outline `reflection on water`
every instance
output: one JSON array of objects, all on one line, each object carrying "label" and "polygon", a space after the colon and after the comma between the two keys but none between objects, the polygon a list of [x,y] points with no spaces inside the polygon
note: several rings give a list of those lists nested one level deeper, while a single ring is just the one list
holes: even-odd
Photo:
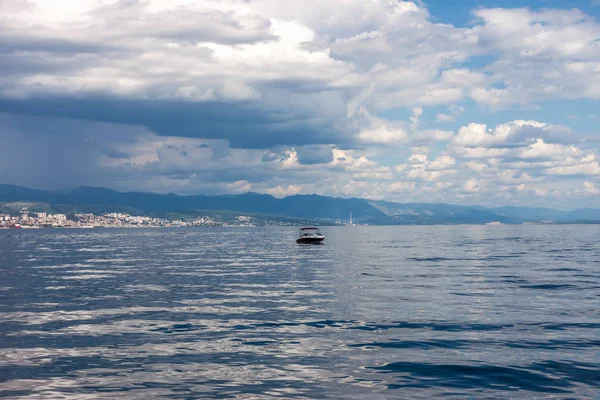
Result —
[{"label": "reflection on water", "polygon": [[327,243],[322,246],[297,246],[295,228],[226,228],[166,230],[0,231],[0,396],[10,398],[47,399],[222,398],[366,398],[370,399],[449,397],[594,397],[600,389],[600,226],[444,226],[435,227],[389,227],[323,228]]}]

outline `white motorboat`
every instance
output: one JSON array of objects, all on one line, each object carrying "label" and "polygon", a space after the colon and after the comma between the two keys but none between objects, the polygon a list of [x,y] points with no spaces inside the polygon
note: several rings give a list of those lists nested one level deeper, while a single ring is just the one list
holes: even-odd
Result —
[{"label": "white motorboat", "polygon": [[313,227],[300,228],[300,233],[296,243],[301,244],[318,244],[322,242],[325,238],[325,236],[321,234],[318,228]]}]

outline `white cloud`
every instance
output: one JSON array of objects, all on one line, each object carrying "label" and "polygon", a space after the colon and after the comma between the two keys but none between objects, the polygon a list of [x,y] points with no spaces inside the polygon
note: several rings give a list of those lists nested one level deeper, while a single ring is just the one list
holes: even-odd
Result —
[{"label": "white cloud", "polygon": [[453,175],[457,172],[454,168],[456,161],[454,158],[445,155],[440,156],[433,160],[428,160],[428,155],[421,153],[415,153],[408,158],[407,163],[395,166],[395,171],[409,181],[421,181],[434,182],[446,177]]},{"label": "white cloud", "polygon": [[394,193],[410,192],[415,191],[416,187],[416,183],[411,181],[396,181],[398,182],[393,182],[388,188],[389,192]]},{"label": "white cloud", "polygon": [[536,142],[520,150],[519,154],[520,158],[527,159],[549,159],[556,158],[563,159],[567,157],[576,156],[580,154],[580,150],[573,146],[566,146],[559,144],[554,144],[546,143],[541,139],[537,139]]},{"label": "white cloud", "polygon": [[398,144],[405,143],[408,139],[408,133],[404,130],[398,127],[392,127],[384,125],[375,128],[361,131],[358,137],[360,142],[370,144]]},{"label": "white cloud", "polygon": [[494,147],[501,144],[508,144],[520,139],[519,134],[523,132],[525,128],[529,128],[529,137],[532,138],[532,135],[545,135],[546,131],[552,128],[545,124],[535,121],[530,121],[516,120],[508,123],[499,125],[492,129],[488,129],[487,125],[483,124],[472,123],[467,126],[461,127],[457,135],[452,140],[452,144],[460,146],[477,147]]},{"label": "white cloud", "polygon": [[281,186],[278,186],[274,188],[267,189],[265,192],[279,198],[281,198],[302,193],[302,187],[298,185],[290,184],[292,185],[287,185],[285,188]]},{"label": "white cloud", "polygon": [[505,184],[514,185],[521,185],[524,183],[538,181],[542,178],[535,179],[526,173],[522,173],[519,171],[507,169],[503,171],[498,174],[499,181]]},{"label": "white cloud", "polygon": [[589,163],[584,163],[576,165],[554,167],[546,169],[546,173],[550,175],[600,175],[600,165],[597,161]]},{"label": "white cloud", "polygon": [[600,194],[600,189],[597,188],[593,182],[588,181],[584,181],[584,192],[587,194],[592,195],[596,195]]},{"label": "white cloud", "polygon": [[510,149],[500,148],[473,147],[467,147],[451,146],[449,149],[452,154],[457,157],[469,159],[487,159],[497,157],[502,157],[507,155],[510,153]]},{"label": "white cloud", "polygon": [[465,167],[466,166],[472,170],[479,173],[482,173],[490,169],[490,168],[491,167],[486,164],[473,161],[470,161],[465,163]]},{"label": "white cloud", "polygon": [[455,117],[451,115],[447,114],[439,113],[437,114],[436,115],[436,121],[441,122],[453,122],[455,119]]},{"label": "white cloud", "polygon": [[[144,2],[31,0],[3,2],[4,39],[25,50],[11,55],[15,62],[43,61],[48,66],[42,71],[5,76],[3,94],[13,96],[32,96],[47,92],[69,94],[98,92],[147,98],[215,99],[220,100],[259,99],[264,83],[308,81],[322,89],[326,87],[346,90],[350,98],[368,87],[373,88],[362,101],[363,105],[376,111],[405,106],[417,109],[434,104],[461,107],[453,103],[469,98],[490,105],[522,104],[548,97],[598,97],[600,54],[597,44],[600,34],[600,24],[578,10],[477,9],[477,23],[470,29],[435,22],[420,2],[377,0],[367,2],[356,0],[306,1],[300,6],[269,0],[246,2],[227,0],[216,2],[208,0],[184,1],[149,0]],[[498,55],[497,60],[480,70],[461,65],[473,56]],[[229,91],[225,81],[232,76],[237,76],[236,90]],[[456,112],[438,114],[438,121],[449,121],[456,117]],[[63,57],[56,51],[59,47],[70,52]],[[27,21],[36,21],[35,30]],[[198,95],[189,96],[189,87]],[[502,89],[492,86],[503,83]]]},{"label": "white cloud", "polygon": [[412,110],[412,116],[409,118],[413,129],[416,130],[418,129],[420,122],[420,118],[423,113],[423,109],[421,107],[417,107]]},{"label": "white cloud", "polygon": [[427,155],[418,153],[419,154],[414,154],[409,157],[408,162],[408,163],[413,164],[425,164],[427,161]]},{"label": "white cloud", "polygon": [[445,170],[451,168],[456,164],[456,160],[452,157],[448,156],[441,156],[430,162],[428,166],[427,165],[428,170],[432,171],[441,170]]},{"label": "white cloud", "polygon": [[597,45],[600,34],[600,24],[592,17],[576,9],[562,10],[547,9],[538,11],[527,9],[480,9],[474,12],[481,22],[474,29],[481,42],[488,48],[500,53],[497,61],[485,68],[492,73],[491,80],[503,84],[504,88],[479,87],[474,90],[473,98],[480,103],[495,108],[503,108],[513,104],[526,105],[539,100],[554,98],[586,98],[597,99],[600,94],[600,76],[598,68],[600,64],[600,49]]},{"label": "white cloud", "polygon": [[517,58],[523,58],[548,57],[553,59],[574,58],[584,59],[599,54],[600,50],[595,43],[600,33],[599,27],[593,18],[576,9],[566,10],[555,10],[549,9],[538,11],[534,11],[527,9],[496,9],[480,9],[475,11],[475,15],[484,22],[481,28],[481,36],[486,38],[490,46],[500,49],[505,53]]},{"label": "white cloud", "polygon": [[446,141],[453,137],[454,133],[450,131],[435,129],[429,129],[427,130],[423,130],[416,132],[411,135],[411,139],[414,141],[431,142]]},{"label": "white cloud", "polygon": [[[595,138],[555,124],[522,119],[540,100],[600,99],[600,23],[579,10],[476,9],[474,24],[463,28],[437,22],[421,1],[373,0],[345,0],[290,2],[271,0],[167,0],[123,1],[5,0],[0,3],[0,69],[0,98],[18,112],[29,115],[38,112],[40,102],[52,103],[43,112],[76,120],[44,119],[40,125],[55,123],[67,133],[47,133],[47,140],[11,120],[0,134],[5,148],[20,149],[28,141],[39,144],[34,153],[40,158],[67,138],[82,146],[80,161],[88,173],[97,167],[97,181],[154,190],[191,192],[205,188],[212,191],[256,190],[280,196],[305,192],[385,198],[401,192],[399,199],[462,201],[494,201],[502,188],[511,199],[566,195],[570,187],[584,187],[590,195],[597,189],[592,177],[600,175]],[[95,130],[108,126],[122,133],[90,146],[77,140],[75,125]],[[492,125],[501,116],[489,113],[503,107],[513,121]],[[57,170],[67,174],[72,164],[51,157]],[[476,122],[469,115],[473,101],[481,105]],[[80,119],[120,123],[105,125]],[[444,130],[435,128],[434,121],[445,123]],[[3,173],[15,180],[17,172]],[[571,123],[585,123],[586,117]],[[71,101],[69,108],[60,99]]]},{"label": "white cloud", "polygon": [[453,104],[449,106],[449,112],[448,114],[440,113],[436,114],[436,122],[451,122],[455,121],[457,117],[463,113],[465,109],[463,106],[460,106]]},{"label": "white cloud", "polygon": [[478,180],[474,179],[470,179],[465,182],[463,186],[463,190],[468,193],[476,193],[480,191],[480,183]]},{"label": "white cloud", "polygon": [[491,133],[487,133],[487,126],[484,124],[479,124],[473,123],[459,129],[458,135],[453,138],[452,143],[456,145],[475,147],[483,145],[490,145],[496,142],[502,142],[504,138],[498,138]]}]

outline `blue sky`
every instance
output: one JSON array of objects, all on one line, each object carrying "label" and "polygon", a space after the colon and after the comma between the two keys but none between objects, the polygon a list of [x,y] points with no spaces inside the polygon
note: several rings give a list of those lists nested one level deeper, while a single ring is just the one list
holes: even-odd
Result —
[{"label": "blue sky", "polygon": [[0,3],[0,141],[0,182],[52,189],[84,185],[179,194],[260,192],[280,196],[305,193],[402,201],[427,201],[490,205],[541,205],[559,208],[600,207],[600,148],[598,99],[600,95],[600,1],[491,0],[487,1],[309,0],[299,3],[264,0],[241,2],[233,0],[5,0]]},{"label": "blue sky", "polygon": [[452,24],[456,26],[466,26],[473,23],[472,11],[479,8],[508,8],[551,9],[569,9],[576,8],[594,17],[598,17],[600,12],[600,3],[593,0],[571,0],[567,1],[561,0],[430,0],[423,1],[423,5],[427,8],[435,19],[440,22]]}]

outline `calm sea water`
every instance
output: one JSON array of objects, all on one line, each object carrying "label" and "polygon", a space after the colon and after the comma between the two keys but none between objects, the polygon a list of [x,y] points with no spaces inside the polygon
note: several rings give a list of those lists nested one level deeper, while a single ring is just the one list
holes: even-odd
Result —
[{"label": "calm sea water", "polygon": [[126,230],[76,230],[0,231],[0,397],[36,399],[175,399],[220,398],[253,399],[289,398],[378,399],[443,397],[498,398],[597,398],[600,391],[600,226],[567,226],[339,227],[322,229],[328,238],[323,246],[295,245],[295,228],[241,228]]}]

